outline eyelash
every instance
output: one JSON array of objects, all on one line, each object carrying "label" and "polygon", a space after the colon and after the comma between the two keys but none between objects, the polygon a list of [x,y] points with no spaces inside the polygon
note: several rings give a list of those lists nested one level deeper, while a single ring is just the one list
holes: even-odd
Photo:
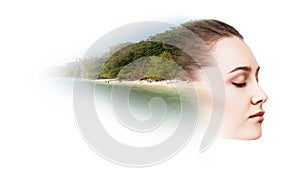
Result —
[{"label": "eyelash", "polygon": [[239,88],[245,87],[246,85],[246,83],[238,83],[232,82],[233,85]]}]

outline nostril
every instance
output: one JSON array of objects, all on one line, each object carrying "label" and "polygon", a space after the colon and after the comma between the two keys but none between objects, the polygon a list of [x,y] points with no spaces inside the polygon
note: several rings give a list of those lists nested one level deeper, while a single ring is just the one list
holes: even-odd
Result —
[{"label": "nostril", "polygon": [[254,97],[253,99],[252,97],[251,103],[255,105],[261,103],[262,103],[265,101],[261,98]]}]

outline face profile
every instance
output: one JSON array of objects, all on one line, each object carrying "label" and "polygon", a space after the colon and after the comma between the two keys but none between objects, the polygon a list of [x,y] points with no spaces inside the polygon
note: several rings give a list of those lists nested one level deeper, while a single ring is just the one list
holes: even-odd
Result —
[{"label": "face profile", "polygon": [[222,135],[229,138],[248,140],[249,139],[256,139],[260,137],[262,133],[261,125],[264,119],[264,111],[262,106],[267,100],[267,96],[258,84],[259,66],[254,56],[248,46],[244,42],[244,41],[237,37],[230,37],[219,40],[212,51],[212,54],[218,65],[222,74],[224,81],[226,99],[225,106],[225,114],[223,124]]},{"label": "face profile", "polygon": [[[262,106],[267,100],[267,96],[258,84],[258,79],[260,67],[250,49],[244,41],[242,36],[236,29],[229,25],[220,21],[214,20],[199,20],[182,25],[198,35],[205,43],[207,45],[208,51],[200,50],[199,55],[204,56],[210,55],[213,59],[219,68],[224,81],[225,97],[225,102],[220,102],[226,105],[225,106],[224,115],[222,124],[221,135],[226,138],[245,140],[249,140],[258,139],[262,133],[261,125],[264,120],[264,111]],[[213,98],[208,90],[209,82],[204,83],[200,83],[200,91],[199,95],[203,106],[211,110]],[[203,82],[201,75],[195,75],[194,82]]]}]

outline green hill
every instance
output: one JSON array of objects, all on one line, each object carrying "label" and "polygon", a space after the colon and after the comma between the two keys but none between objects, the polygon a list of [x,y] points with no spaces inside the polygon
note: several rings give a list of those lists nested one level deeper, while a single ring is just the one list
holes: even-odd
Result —
[{"label": "green hill", "polygon": [[[137,43],[123,43],[113,46],[108,53],[106,53],[98,57],[93,57],[77,60],[75,66],[80,66],[76,69],[81,78],[90,79],[122,78],[130,80],[137,80],[143,78],[153,79],[157,80],[170,79],[187,80],[188,78],[181,66],[187,66],[181,64],[188,63],[194,63],[192,58],[181,50],[173,46],[167,44],[163,42],[153,41],[154,40],[172,41],[181,42],[180,38],[187,34],[180,29],[174,28],[171,30],[151,36],[148,40],[143,40]],[[69,64],[65,66],[66,74],[75,74],[74,70],[74,65]],[[71,65],[72,69],[69,69]],[[194,67],[190,65],[189,67]]]}]

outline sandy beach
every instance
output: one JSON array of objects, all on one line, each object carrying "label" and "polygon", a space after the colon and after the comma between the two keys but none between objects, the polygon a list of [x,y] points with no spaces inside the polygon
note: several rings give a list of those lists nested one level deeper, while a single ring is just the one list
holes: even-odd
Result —
[{"label": "sandy beach", "polygon": [[120,81],[117,79],[99,79],[95,80],[91,80],[97,83],[105,84],[122,85],[131,85],[145,87],[151,87],[164,90],[170,90],[174,91],[178,90],[182,91],[183,90],[188,90],[195,87],[195,84],[192,82],[187,81],[171,80],[155,81],[151,82],[146,80],[140,80],[132,81],[124,80]]}]

